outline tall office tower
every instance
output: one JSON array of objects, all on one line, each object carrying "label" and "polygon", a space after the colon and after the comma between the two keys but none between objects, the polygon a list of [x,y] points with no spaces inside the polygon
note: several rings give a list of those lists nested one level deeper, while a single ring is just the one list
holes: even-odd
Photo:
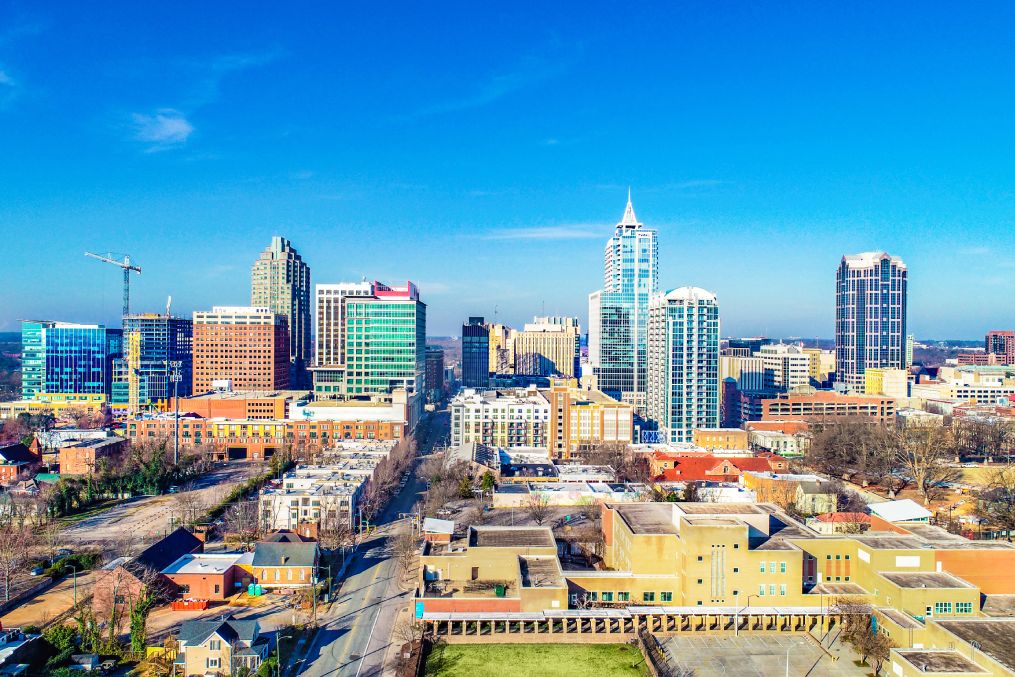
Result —
[{"label": "tall office tower", "polygon": [[286,316],[289,328],[289,358],[292,365],[291,378],[294,385],[306,385],[307,374],[306,370],[310,363],[311,353],[311,287],[309,267],[286,238],[275,236],[253,265],[251,273],[251,305],[255,307],[265,307],[276,313]]},{"label": "tall office tower", "polygon": [[772,339],[765,337],[743,337],[741,338],[732,338],[727,341],[726,350],[730,351],[747,350],[749,354],[754,354],[759,352],[763,346],[774,343]]},{"label": "tall office tower", "polygon": [[656,423],[667,442],[691,442],[693,429],[718,427],[720,420],[719,385],[719,316],[717,299],[711,292],[695,287],[684,287],[653,295],[649,309],[647,352],[648,356],[646,409],[649,418]]},{"label": "tall office tower", "polygon": [[150,313],[129,315],[123,318],[124,337],[123,366],[124,375],[114,383],[113,403],[131,405],[132,401],[143,408],[162,400],[167,400],[174,395],[174,387],[170,377],[173,362],[179,362],[180,381],[176,387],[181,397],[190,395],[193,377],[193,323],[191,319]]},{"label": "tall office tower", "polygon": [[771,391],[788,392],[800,386],[808,386],[810,382],[810,366],[811,358],[799,345],[769,344],[761,346],[756,355],[762,359],[764,374],[764,388]]},{"label": "tall office tower", "polygon": [[522,332],[515,332],[513,339],[515,359],[514,372],[518,374],[547,376],[556,375],[577,378],[580,373],[580,343],[581,329],[577,318],[567,317],[535,317],[532,323],[526,323]]},{"label": "tall office tower", "polygon": [[818,348],[804,348],[804,353],[806,353],[810,359],[809,374],[813,385],[817,386],[830,380],[831,375],[836,371],[835,358],[835,351]]},{"label": "tall office tower", "polygon": [[739,391],[750,392],[763,392],[765,388],[765,372],[764,361],[760,356],[746,357],[720,355],[720,380],[731,378],[736,382]]},{"label": "tall office tower", "polygon": [[113,362],[122,355],[122,330],[108,329],[104,326],[46,321],[22,321],[23,367],[22,395],[26,399],[35,399],[39,396],[63,394],[112,396],[113,378]]},{"label": "tall office tower", "polygon": [[907,334],[907,268],[903,260],[882,251],[843,256],[836,277],[836,363],[838,379],[853,391],[862,392],[865,386],[865,372],[867,368],[906,368],[905,342]]},{"label": "tall office tower", "polygon": [[489,369],[493,374],[513,374],[515,362],[514,342],[515,330],[502,324],[494,324],[487,325],[489,333],[489,348],[490,352]]},{"label": "tall office tower", "polygon": [[466,388],[486,388],[489,384],[490,365],[489,329],[484,323],[484,317],[470,317],[467,324],[462,326],[462,385]]},{"label": "tall office tower", "polygon": [[193,315],[193,378],[192,393],[199,394],[227,386],[237,390],[275,390],[288,388],[290,371],[288,322],[286,316],[264,307],[215,306],[211,311],[195,311]]},{"label": "tall office tower", "polygon": [[343,396],[345,392],[345,372],[347,345],[346,332],[346,302],[349,297],[373,297],[373,284],[365,281],[358,283],[319,284],[315,288],[315,357],[312,369],[314,394],[317,399],[335,399]]},{"label": "tall office tower", "polygon": [[646,332],[650,297],[658,291],[658,244],[655,230],[645,228],[636,218],[629,192],[626,208],[621,221],[616,226],[614,235],[606,243],[604,255],[604,287],[589,295],[589,361],[599,389],[614,398],[631,403],[640,410],[644,405],[646,388]]},{"label": "tall office tower", "polygon": [[430,401],[440,401],[445,392],[444,363],[444,348],[440,346],[426,346],[425,361],[426,359],[426,379],[427,399]]},{"label": "tall office tower", "polygon": [[987,333],[985,339],[985,351],[987,355],[994,355],[998,356],[998,363],[1008,365],[1015,364],[1015,331],[1007,330],[992,330]]},{"label": "tall office tower", "polygon": [[[358,397],[390,394],[395,388],[403,388],[410,394],[425,394],[426,305],[421,301],[417,287],[410,281],[403,287],[391,287],[374,281],[371,297],[349,296],[346,300],[346,358],[345,387],[347,396]],[[421,407],[422,398],[416,398]]]}]

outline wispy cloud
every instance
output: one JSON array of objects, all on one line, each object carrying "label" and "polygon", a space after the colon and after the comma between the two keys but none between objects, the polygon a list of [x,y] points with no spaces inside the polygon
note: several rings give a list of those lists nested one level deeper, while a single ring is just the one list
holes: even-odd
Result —
[{"label": "wispy cloud", "polygon": [[180,111],[166,108],[158,110],[150,114],[140,114],[136,113],[132,116],[134,125],[134,139],[146,145],[146,152],[155,152],[179,146],[186,142],[193,132],[195,128]]},{"label": "wispy cloud", "polygon": [[285,53],[278,47],[256,52],[226,54],[217,56],[210,59],[188,62],[188,66],[200,74],[192,91],[184,104],[186,108],[195,109],[216,101],[220,97],[222,82],[227,76],[271,63],[281,58]]},{"label": "wispy cloud", "polygon": [[574,224],[567,225],[501,229],[487,232],[479,237],[486,240],[560,240],[601,238],[605,236],[602,224]]},{"label": "wispy cloud", "polygon": [[486,106],[517,92],[562,75],[573,67],[580,56],[580,45],[567,54],[559,54],[559,46],[555,43],[543,48],[542,53],[527,55],[511,66],[502,71],[491,73],[465,93],[442,101],[438,101],[424,107],[401,119],[409,119],[443,114]]}]

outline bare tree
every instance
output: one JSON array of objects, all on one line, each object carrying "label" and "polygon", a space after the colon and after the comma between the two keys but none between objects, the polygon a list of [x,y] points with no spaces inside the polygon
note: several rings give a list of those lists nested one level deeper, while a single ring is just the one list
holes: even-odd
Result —
[{"label": "bare tree", "polygon": [[329,509],[322,514],[318,524],[318,541],[324,550],[334,550],[350,543],[353,535],[350,523],[341,517],[339,510]]},{"label": "bare tree", "polygon": [[536,524],[540,526],[549,518],[551,511],[549,498],[544,494],[536,492],[529,495],[525,502],[524,506],[526,513]]},{"label": "bare tree", "polygon": [[10,601],[14,586],[25,576],[24,565],[29,561],[29,552],[34,540],[32,531],[28,527],[9,525],[0,526],[0,577],[4,590],[4,601]]},{"label": "bare tree", "polygon": [[403,532],[395,536],[392,544],[394,553],[403,577],[407,578],[414,572],[419,549],[415,539],[410,532]]},{"label": "bare tree", "polygon": [[238,541],[245,550],[250,549],[251,545],[258,540],[261,534],[261,528],[258,510],[258,503],[254,501],[239,501],[228,508],[223,518],[226,534]]},{"label": "bare tree", "polygon": [[1011,540],[1011,534],[1015,529],[1015,466],[1009,465],[996,469],[988,475],[983,488],[977,496],[977,512],[978,516],[992,526],[1007,531]]},{"label": "bare tree", "polygon": [[199,497],[197,493],[192,490],[192,486],[189,485],[182,488],[180,492],[175,495],[173,510],[178,514],[178,525],[189,525],[197,522],[205,511],[206,507]]},{"label": "bare tree", "polygon": [[962,472],[951,464],[955,451],[954,444],[949,431],[941,427],[921,426],[911,426],[890,433],[892,446],[899,463],[911,479],[924,500],[924,505],[928,504],[940,494],[945,483],[955,481],[960,478]]}]

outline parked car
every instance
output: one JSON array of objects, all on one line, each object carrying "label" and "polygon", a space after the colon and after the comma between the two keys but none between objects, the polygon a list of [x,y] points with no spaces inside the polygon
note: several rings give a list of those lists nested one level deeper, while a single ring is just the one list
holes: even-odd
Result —
[{"label": "parked car", "polygon": [[34,576],[38,576],[42,575],[45,569],[41,566],[35,566],[31,571],[31,575]]},{"label": "parked car", "polygon": [[173,485],[168,488],[168,492],[166,493],[173,494],[179,493],[180,489],[179,486]]},{"label": "parked car", "polygon": [[56,556],[59,558],[68,557],[73,555],[73,550],[66,548],[62,548],[56,551]]},{"label": "parked car", "polygon": [[115,660],[107,660],[100,663],[99,670],[103,673],[107,673],[111,672],[115,669],[117,664]]}]

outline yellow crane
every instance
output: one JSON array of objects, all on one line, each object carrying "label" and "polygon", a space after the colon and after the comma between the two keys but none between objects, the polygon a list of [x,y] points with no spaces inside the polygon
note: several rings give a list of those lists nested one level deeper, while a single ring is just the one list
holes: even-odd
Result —
[{"label": "yellow crane", "polygon": [[85,252],[86,256],[97,259],[97,260],[120,267],[123,271],[123,317],[129,316],[129,298],[130,272],[133,271],[139,274],[141,273],[141,267],[132,264],[129,255],[124,255],[123,261],[112,258],[113,254],[111,253],[105,256],[89,252]]}]

